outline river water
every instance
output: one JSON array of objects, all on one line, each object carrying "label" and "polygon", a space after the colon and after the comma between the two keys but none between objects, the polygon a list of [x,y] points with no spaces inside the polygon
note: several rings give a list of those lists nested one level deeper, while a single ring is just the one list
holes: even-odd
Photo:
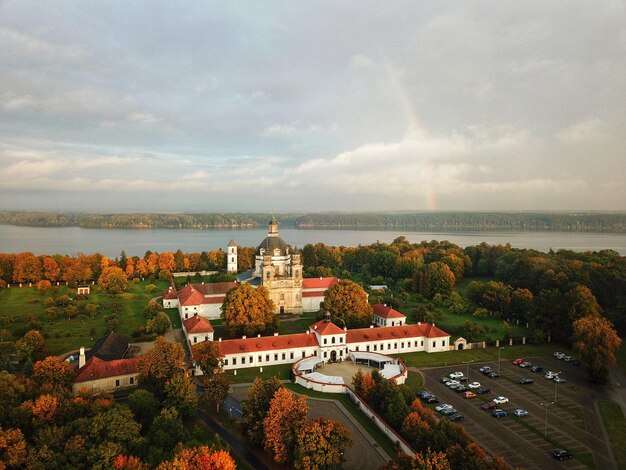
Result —
[{"label": "river water", "polygon": [[[62,254],[75,255],[79,253],[88,254],[98,252],[112,258],[119,255],[123,249],[128,256],[143,256],[147,250],[162,252],[173,252],[180,248],[183,252],[201,252],[220,248],[225,249],[231,239],[241,246],[257,246],[266,236],[266,228],[242,229],[86,229],[75,227],[56,228],[24,227],[0,225],[0,253],[32,252],[36,254]],[[454,232],[428,232],[389,230],[360,230],[280,228],[280,237],[293,246],[301,247],[308,243],[321,242],[328,245],[343,246],[367,245],[377,241],[389,243],[399,236],[404,236],[412,243],[428,240],[448,240],[462,247],[480,244],[508,244],[516,248],[530,248],[542,251],[565,249],[581,251],[612,249],[626,256],[626,234],[596,233],[507,231],[481,232],[462,231]]]}]

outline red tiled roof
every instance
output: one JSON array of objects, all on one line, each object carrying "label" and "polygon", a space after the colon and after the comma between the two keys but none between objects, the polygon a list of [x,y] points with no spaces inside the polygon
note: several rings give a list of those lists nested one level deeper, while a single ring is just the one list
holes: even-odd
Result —
[{"label": "red tiled roof", "polygon": [[163,295],[163,299],[174,299],[178,298],[178,294],[176,290],[174,289],[168,289]]},{"label": "red tiled roof", "polygon": [[196,284],[186,286],[178,292],[179,303],[183,306],[191,306],[205,304],[223,303],[225,296],[224,294],[234,287],[238,287],[239,283],[231,283]]},{"label": "red tiled roof", "polygon": [[183,321],[184,327],[188,334],[202,333],[215,332],[210,322],[207,318],[195,314],[192,318],[187,319]]},{"label": "red tiled roof", "polygon": [[77,383],[137,373],[138,367],[139,357],[109,361],[104,361],[95,356],[87,361],[83,367],[78,370],[74,381]]},{"label": "red tiled roof", "polygon": [[204,295],[192,286],[194,285],[188,285],[181,289],[178,296],[180,304],[183,306],[196,305],[202,304],[204,299]]},{"label": "red tiled roof", "polygon": [[257,337],[242,339],[226,340],[218,342],[221,355],[250,353],[273,350],[309,347],[314,347],[319,345],[315,334],[301,333],[299,334],[294,334],[273,336]]},{"label": "red tiled roof", "polygon": [[384,318],[406,318],[405,315],[388,306],[379,303],[374,305],[373,306],[374,315]]},{"label": "red tiled roof", "polygon": [[225,294],[231,289],[239,286],[240,284],[236,282],[222,282],[218,283],[193,284],[193,287],[204,295],[207,296]]},{"label": "red tiled roof", "polygon": [[324,320],[321,320],[316,323],[310,326],[310,330],[315,332],[321,335],[345,334],[346,332],[331,322],[328,322]]},{"label": "red tiled roof", "polygon": [[385,327],[353,329],[347,331],[346,343],[353,343],[410,338],[421,337],[433,338],[450,336],[449,334],[428,323],[422,323],[419,325],[414,324],[409,325]]},{"label": "red tiled roof", "polygon": [[303,289],[327,289],[331,287],[339,282],[336,277],[324,277],[322,278],[311,278],[303,279],[302,284]]}]

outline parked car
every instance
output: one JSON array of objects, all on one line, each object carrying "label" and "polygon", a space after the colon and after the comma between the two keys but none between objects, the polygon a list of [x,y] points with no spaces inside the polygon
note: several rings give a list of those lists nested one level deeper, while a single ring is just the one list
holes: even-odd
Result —
[{"label": "parked car", "polygon": [[477,394],[483,394],[490,393],[490,388],[486,387],[481,387],[475,390],[476,395]]},{"label": "parked car", "polygon": [[564,355],[564,353],[560,352],[556,351],[558,352],[554,352],[553,355],[554,357],[559,358],[559,356],[563,357]]},{"label": "parked car", "polygon": [[488,374],[489,379],[490,378],[495,379],[500,377],[500,375],[497,371],[493,371]]},{"label": "parked car", "polygon": [[474,392],[470,391],[466,391],[465,393],[464,391],[463,397],[466,399],[471,399],[476,398],[477,395]]},{"label": "parked car", "polygon": [[460,412],[459,414],[458,412],[448,416],[449,419],[454,422],[461,421],[465,420],[464,419],[464,417]]},{"label": "parked car", "polygon": [[468,388],[472,389],[476,389],[481,387],[481,384],[479,382],[475,381],[467,385]]},{"label": "parked car", "polygon": [[438,398],[434,395],[430,395],[423,399],[426,403],[432,404],[435,403],[439,403],[439,402]]},{"label": "parked car", "polygon": [[451,379],[448,377],[441,377],[440,382],[445,384],[448,383]]},{"label": "parked car", "polygon": [[548,371],[544,374],[544,378],[549,380],[553,380],[558,374],[552,371]]},{"label": "parked car", "polygon": [[489,366],[482,366],[479,370],[480,373],[486,374],[492,371],[491,367]]},{"label": "parked car", "polygon": [[446,384],[446,386],[450,387],[452,386],[456,386],[460,385],[460,382],[456,380],[449,380]]},{"label": "parked car", "polygon": [[566,354],[558,352],[560,353],[555,353],[555,357],[559,360],[563,360],[565,357],[565,355]]},{"label": "parked car", "polygon": [[497,404],[501,404],[508,403],[509,401],[508,397],[503,396],[499,396],[493,399],[493,401]]},{"label": "parked car", "polygon": [[459,371],[456,371],[451,373],[450,372],[449,377],[452,379],[457,380],[464,376],[464,374],[463,373]]},{"label": "parked car", "polygon": [[456,390],[460,387],[463,386],[459,383],[453,383],[447,386],[451,389],[449,390]]},{"label": "parked car", "polygon": [[438,400],[435,395],[426,390],[419,390],[416,395],[421,399],[427,403],[436,403],[439,401]]},{"label": "parked car", "polygon": [[441,412],[441,414],[447,417],[448,417],[457,413],[459,411],[453,408],[449,408],[451,409],[446,409]]},{"label": "parked car", "polygon": [[515,409],[513,412],[514,415],[518,417],[520,417],[527,416],[529,412],[523,409]]},{"label": "parked car", "polygon": [[464,385],[462,384],[460,385],[454,389],[455,392],[460,393],[465,392],[469,389]]},{"label": "parked car", "polygon": [[560,460],[570,459],[574,456],[573,455],[572,453],[563,449],[557,448],[552,451],[552,455],[555,459]]},{"label": "parked car", "polygon": [[523,377],[518,380],[519,385],[520,384],[533,384],[534,382],[535,381],[531,378],[525,378]]},{"label": "parked car", "polygon": [[524,362],[518,365],[522,368],[528,368],[532,366],[532,363],[528,361],[524,361]]},{"label": "parked car", "polygon": [[565,355],[563,359],[564,361],[565,362],[571,362],[573,360],[572,356],[570,356],[566,355],[566,357]]},{"label": "parked car", "polygon": [[519,365],[525,362],[525,360],[521,358],[517,358],[519,359],[514,359],[512,362],[512,364],[517,365]]},{"label": "parked car", "polygon": [[444,403],[446,404],[442,404],[435,406],[435,411],[440,412],[445,409],[448,409],[453,408],[451,404],[450,404]]},{"label": "parked car", "polygon": [[528,370],[535,373],[543,371],[543,367],[538,365],[534,365]]},{"label": "parked car", "polygon": [[566,383],[566,380],[558,376],[555,376],[553,379],[554,382],[558,384]]},{"label": "parked car", "polygon": [[485,403],[481,406],[482,409],[487,411],[493,409],[497,407],[497,403],[494,402],[494,401],[490,401]]},{"label": "parked car", "polygon": [[492,411],[492,416],[497,418],[506,417],[508,416],[508,412],[502,409],[497,408]]}]

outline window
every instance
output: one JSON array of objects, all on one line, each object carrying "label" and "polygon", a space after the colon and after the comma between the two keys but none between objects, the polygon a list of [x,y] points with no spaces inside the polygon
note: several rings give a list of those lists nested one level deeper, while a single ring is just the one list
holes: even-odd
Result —
[{"label": "window", "polygon": [[286,358],[286,353],[282,353],[282,360],[285,360]]},{"label": "window", "polygon": [[259,363],[262,362],[262,357],[260,354],[258,357],[258,361]]},{"label": "window", "polygon": [[118,387],[120,386],[120,381],[121,380],[117,379],[115,381],[115,386]]},{"label": "window", "polygon": [[435,347],[436,345],[436,341],[433,341],[432,346]]},{"label": "window", "polygon": [[394,349],[397,349],[398,347],[398,343],[396,343],[398,342],[394,343]]},{"label": "window", "polygon": [[134,377],[130,377],[129,382],[132,386],[134,384],[135,380],[135,378]]},{"label": "window", "polygon": [[359,350],[359,346],[356,346],[356,350],[358,353]]},{"label": "window", "polygon": [[241,363],[242,365],[246,363],[246,358],[244,357],[241,358]]},{"label": "window", "polygon": [[301,353],[303,359],[305,356],[305,351],[302,351],[302,355]]},{"label": "window", "polygon": [[370,351],[370,347],[368,344],[366,347],[366,351],[369,352]]},{"label": "window", "polygon": [[231,259],[231,262],[235,262],[235,258],[233,256]]},{"label": "window", "polygon": [[294,359],[294,353],[292,352],[290,352],[290,359]]},{"label": "window", "polygon": [[266,356],[266,362],[269,362],[270,360],[270,356],[268,353]]},{"label": "window", "polygon": [[253,356],[250,356],[249,359],[249,363],[252,364],[253,364]]},{"label": "window", "polygon": [[197,338],[198,337],[194,336],[194,343],[197,343]]},{"label": "window", "polygon": [[228,364],[228,359],[224,359],[224,365],[227,366]]},{"label": "window", "polygon": [[233,365],[236,365],[237,363],[237,358],[233,358]]},{"label": "window", "polygon": [[339,340],[340,343],[343,343],[343,337],[340,337]]},{"label": "window", "polygon": [[343,350],[339,350],[339,355],[342,356],[343,356]]},{"label": "window", "polygon": [[317,356],[317,350],[315,350],[313,355],[316,356]]},{"label": "window", "polygon": [[421,344],[422,348],[424,346],[424,342],[422,339]]},{"label": "window", "polygon": [[401,347],[403,350],[404,346],[404,342],[401,342]]},{"label": "window", "polygon": [[269,270],[266,274],[266,279],[270,279],[270,273]]},{"label": "window", "polygon": [[377,351],[377,346],[375,343],[373,346],[373,350],[376,351]]},{"label": "window", "polygon": [[325,344],[326,346],[327,342],[327,338],[324,338],[323,344]]},{"label": "window", "polygon": [[323,356],[325,358],[327,358],[327,353],[328,352],[324,351]]},{"label": "window", "polygon": [[278,361],[278,354],[275,354],[274,357],[274,361]]},{"label": "window", "polygon": [[280,293],[280,300],[285,300],[285,295],[284,293]]},{"label": "window", "polygon": [[446,340],[442,341],[442,346],[445,347],[446,345],[446,341],[444,341]]},{"label": "window", "polygon": [[297,270],[295,270],[295,276],[296,278],[299,277],[299,271]]},{"label": "window", "polygon": [[334,344],[335,344],[335,339],[337,339],[333,336],[331,340],[331,343]]},{"label": "window", "polygon": [[393,320],[391,326],[395,326],[395,322]]},{"label": "window", "polygon": [[387,349],[390,350],[391,348],[391,343],[388,343],[387,345]]}]

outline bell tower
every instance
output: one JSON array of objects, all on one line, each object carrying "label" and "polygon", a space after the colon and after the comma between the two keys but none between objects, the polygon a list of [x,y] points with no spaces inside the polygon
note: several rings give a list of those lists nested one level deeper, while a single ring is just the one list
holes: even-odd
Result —
[{"label": "bell tower", "polygon": [[228,243],[227,256],[227,273],[237,273],[237,246],[233,239]]}]

